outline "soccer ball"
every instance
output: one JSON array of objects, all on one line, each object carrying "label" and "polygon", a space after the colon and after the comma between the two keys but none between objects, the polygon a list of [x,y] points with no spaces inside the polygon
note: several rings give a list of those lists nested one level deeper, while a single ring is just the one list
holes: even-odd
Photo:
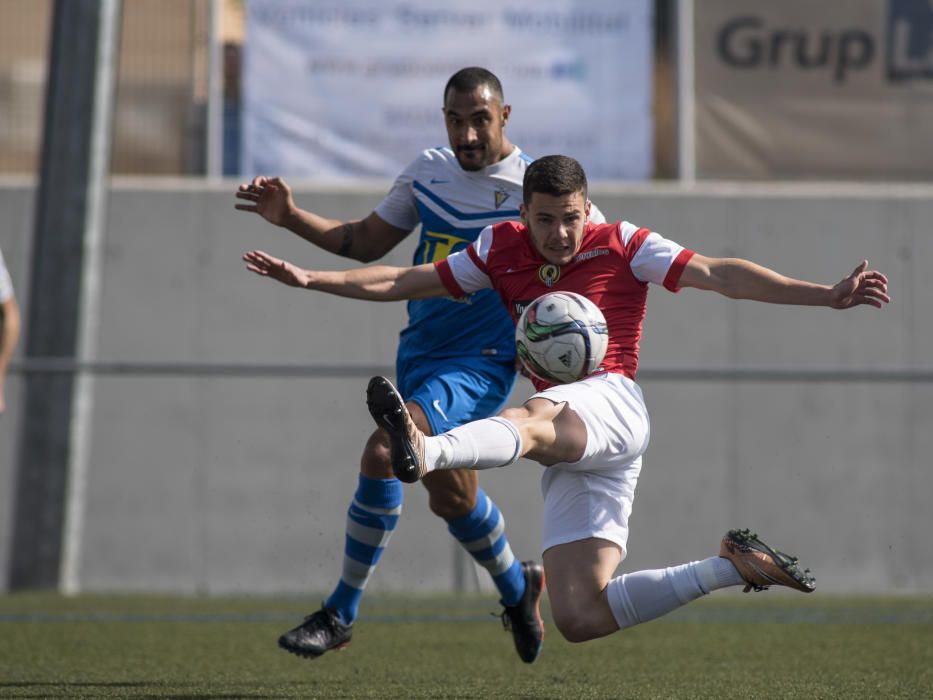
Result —
[{"label": "soccer ball", "polygon": [[597,370],[605,355],[608,343],[608,329],[604,316],[598,307],[584,296],[570,292],[551,292],[543,295],[528,305],[521,315],[516,328],[516,342],[517,354],[525,368],[532,374],[543,381],[556,384],[570,383],[583,378]]}]

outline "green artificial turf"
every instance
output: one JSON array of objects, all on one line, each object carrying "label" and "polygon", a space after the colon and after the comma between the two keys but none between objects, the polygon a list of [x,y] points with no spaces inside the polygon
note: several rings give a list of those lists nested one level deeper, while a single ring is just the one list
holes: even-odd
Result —
[{"label": "green artificial turf", "polygon": [[177,598],[86,596],[67,598],[49,594],[0,595],[0,696],[26,698],[556,698],[933,698],[933,598],[849,598],[769,594],[721,595],[699,601],[666,618],[593,642],[570,645],[549,624],[544,649],[535,665],[523,665],[514,653],[509,635],[491,613],[498,608],[491,599],[367,597],[351,646],[310,662],[277,649],[275,638],[318,605],[314,600],[271,598]]}]

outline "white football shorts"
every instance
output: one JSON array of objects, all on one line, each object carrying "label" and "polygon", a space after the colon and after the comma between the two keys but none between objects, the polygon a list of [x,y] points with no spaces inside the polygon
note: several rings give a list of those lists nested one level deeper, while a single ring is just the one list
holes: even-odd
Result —
[{"label": "white football shorts", "polygon": [[591,538],[606,539],[619,545],[625,558],[628,533],[628,522],[644,453],[650,438],[650,422],[641,391],[635,382],[621,374],[608,373],[592,376],[578,382],[552,387],[536,394],[531,398],[544,398],[557,403],[565,402],[582,419],[587,431],[587,442],[583,457],[575,463],[558,463],[546,468],[542,477],[542,490],[544,501],[543,551],[556,545]]}]

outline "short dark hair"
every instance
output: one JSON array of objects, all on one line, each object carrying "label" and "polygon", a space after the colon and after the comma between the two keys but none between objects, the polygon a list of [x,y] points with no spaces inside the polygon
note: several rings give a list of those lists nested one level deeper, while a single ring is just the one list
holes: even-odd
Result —
[{"label": "short dark hair", "polygon": [[499,79],[489,70],[479,67],[467,67],[459,70],[448,80],[443,93],[444,105],[448,94],[452,90],[462,93],[470,93],[482,86],[488,86],[498,99],[504,103],[504,93]]},{"label": "short dark hair", "polygon": [[548,155],[535,160],[527,167],[523,180],[523,202],[527,208],[529,204],[533,193],[537,192],[557,197],[582,191],[586,200],[587,194],[587,181],[585,173],[580,163],[571,157],[560,155]]}]

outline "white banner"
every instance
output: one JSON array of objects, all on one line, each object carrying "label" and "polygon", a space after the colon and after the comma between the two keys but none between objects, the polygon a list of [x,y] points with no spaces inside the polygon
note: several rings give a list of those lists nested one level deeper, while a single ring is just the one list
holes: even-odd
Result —
[{"label": "white banner", "polygon": [[523,2],[480,0],[459,7],[445,0],[248,0],[244,64],[242,175],[272,174],[319,179],[393,177],[424,148],[448,144],[441,111],[443,88],[450,76],[464,66],[479,65],[498,75],[513,113],[506,130],[511,140],[533,157],[560,152],[580,159],[591,179],[644,179],[652,176],[652,2],[648,0],[530,0]]}]

